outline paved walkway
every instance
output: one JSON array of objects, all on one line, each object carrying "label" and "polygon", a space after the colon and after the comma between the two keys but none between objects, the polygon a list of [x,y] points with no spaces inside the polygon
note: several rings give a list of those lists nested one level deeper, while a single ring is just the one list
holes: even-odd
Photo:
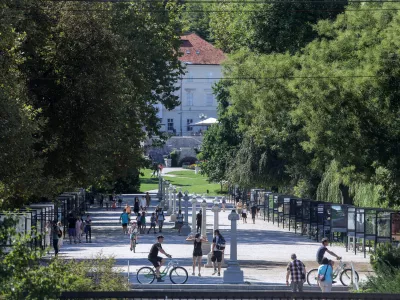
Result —
[{"label": "paved walkway", "polygon": [[[291,253],[296,253],[299,259],[305,263],[308,270],[316,267],[315,255],[320,243],[311,241],[305,237],[300,236],[260,219],[256,219],[256,224],[252,224],[251,217],[246,225],[238,220],[238,259],[241,267],[244,272],[245,281],[254,284],[283,285],[285,281],[286,266],[290,259]],[[135,253],[129,251],[129,237],[122,234],[122,229],[118,221],[122,210],[107,211],[103,208],[94,207],[90,209],[93,220],[93,234],[92,243],[72,244],[66,241],[60,252],[61,257],[79,259],[85,259],[90,258],[100,252],[107,256],[114,256],[116,260],[116,267],[120,268],[123,273],[128,274],[128,262],[129,266],[130,281],[136,283],[136,270],[143,266],[150,266],[147,256],[151,246],[156,241],[154,233],[141,235]],[[222,277],[212,276],[212,269],[202,268],[202,277],[191,276],[192,270],[191,266],[193,244],[185,241],[185,237],[179,236],[167,216],[163,232],[165,239],[163,248],[180,262],[178,263],[187,268],[189,275],[188,283],[197,284],[218,284],[223,283]],[[363,258],[362,254],[356,255],[350,252],[346,253],[345,248],[341,246],[331,246],[330,249],[339,255],[344,257],[344,261],[353,262],[362,279],[370,271],[369,258]],[[227,219],[233,204],[228,204],[229,209],[220,213],[220,223],[219,227],[227,242],[225,257],[229,259],[230,221]],[[213,216],[212,210],[207,210],[207,229],[208,239],[212,240]],[[124,201],[132,205],[134,199],[132,195],[124,195]],[[149,213],[153,211],[158,202],[154,197]],[[213,199],[208,199],[210,209]],[[191,224],[191,208],[189,214],[189,220]],[[206,264],[206,255],[202,261]],[[170,284],[168,279],[164,284]],[[146,223],[149,224],[149,216]],[[200,207],[198,203],[198,211]]]}]

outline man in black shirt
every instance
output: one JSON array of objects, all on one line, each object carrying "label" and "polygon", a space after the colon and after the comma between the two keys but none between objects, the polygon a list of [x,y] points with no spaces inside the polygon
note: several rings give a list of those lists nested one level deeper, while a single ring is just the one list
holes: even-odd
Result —
[{"label": "man in black shirt", "polygon": [[340,257],[331,251],[327,249],[328,241],[328,239],[327,238],[323,238],[321,242],[322,242],[322,246],[318,249],[316,257],[318,263],[321,264],[322,264],[322,259],[324,258],[325,252],[329,253],[330,255],[334,256],[339,260],[342,258]]},{"label": "man in black shirt", "polygon": [[163,264],[164,263],[164,259],[162,257],[158,256],[158,252],[160,252],[167,256],[167,257],[171,258],[172,256],[168,254],[163,250],[161,245],[164,241],[164,237],[161,235],[157,237],[157,243],[153,244],[151,248],[150,252],[148,256],[148,260],[152,263],[156,270],[156,271],[157,282],[161,282],[165,281],[161,279],[160,272],[160,268]]},{"label": "man in black shirt", "polygon": [[197,232],[201,231],[202,220],[202,216],[201,209],[198,214],[196,216],[196,232],[199,233]]}]

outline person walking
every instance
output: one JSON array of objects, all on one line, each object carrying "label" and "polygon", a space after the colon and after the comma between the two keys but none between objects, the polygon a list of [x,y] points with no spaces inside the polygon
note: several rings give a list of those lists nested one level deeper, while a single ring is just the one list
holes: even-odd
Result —
[{"label": "person walking", "polygon": [[141,217],[140,222],[141,220],[141,232],[139,233],[144,234],[146,230],[146,215],[145,211],[143,211]]},{"label": "person walking", "polygon": [[59,229],[59,233],[58,238],[59,236],[58,243],[58,251],[60,251],[60,250],[63,245],[63,238],[64,240],[63,233],[62,228],[63,228],[62,224],[59,220],[57,223],[57,225]]},{"label": "person walking", "polygon": [[289,276],[290,278],[290,284],[293,292],[303,292],[303,285],[305,280],[306,270],[305,265],[299,260],[297,258],[296,254],[292,254],[291,259],[292,261],[288,264],[287,269],[286,279],[286,283],[289,287]]},{"label": "person walking", "polygon": [[201,209],[198,214],[196,216],[196,232],[199,233],[197,232],[201,231],[202,219],[202,214]]},{"label": "person walking", "polygon": [[164,214],[162,209],[160,209],[157,216],[157,220],[159,228],[159,233],[163,232],[162,231],[163,226],[165,218]]},{"label": "person walking", "polygon": [[91,231],[92,221],[90,216],[89,213],[86,217],[85,222],[84,220],[85,227],[84,231],[86,236],[86,242],[90,242],[91,244]]},{"label": "person walking", "polygon": [[170,258],[172,257],[171,255],[166,253],[163,249],[161,244],[162,244],[164,240],[164,236],[160,235],[158,236],[157,237],[157,243],[153,244],[150,250],[150,252],[148,256],[148,260],[152,263],[156,270],[156,274],[157,282],[163,282],[163,281],[160,275],[160,267],[164,264],[164,260],[163,258],[158,256],[159,251],[160,252]]},{"label": "person walking", "polygon": [[240,200],[238,203],[237,201],[236,207],[238,215],[239,214],[241,220],[242,218],[242,212],[243,204]]},{"label": "person walking", "polygon": [[117,196],[118,200],[118,207],[121,208],[122,206],[123,199],[122,195],[119,195]]},{"label": "person walking", "polygon": [[257,206],[254,202],[251,208],[251,212],[253,224],[255,224],[255,220],[257,212]]},{"label": "person walking", "polygon": [[106,211],[108,211],[110,206],[110,204],[109,197],[107,196],[105,196],[104,201],[106,209]]},{"label": "person walking", "polygon": [[142,196],[140,203],[140,207],[142,211],[146,211],[147,206],[146,205],[146,200],[145,196]]},{"label": "person walking", "polygon": [[83,224],[81,217],[78,217],[77,219],[75,229],[76,227],[76,232],[77,242],[80,243],[81,243],[82,232]]},{"label": "person walking", "polygon": [[137,223],[136,221],[132,221],[128,232],[130,236],[130,251],[134,250],[133,249],[133,241],[134,243],[134,240],[137,245],[138,237],[138,232]]},{"label": "person walking", "polygon": [[62,233],[60,229],[57,225],[57,221],[55,219],[53,222],[52,235],[53,243],[53,247],[55,252],[55,256],[57,256],[59,252],[58,241],[59,239],[62,235]]},{"label": "person walking", "polygon": [[75,217],[70,212],[68,219],[68,232],[70,244],[72,244],[72,239],[73,239],[75,244],[77,243],[76,240],[76,221],[77,221]]},{"label": "person walking", "polygon": [[222,198],[222,209],[224,213],[225,211],[226,203],[226,199],[224,195]]},{"label": "person walking", "polygon": [[119,221],[121,222],[122,226],[122,228],[123,234],[127,234],[128,232],[128,231],[127,227],[130,219],[128,214],[127,214],[125,209],[123,209],[123,213],[120,216]]},{"label": "person walking", "polygon": [[146,197],[145,195],[146,201],[146,207],[150,207],[151,202],[151,198],[148,191],[147,193],[146,191]]},{"label": "person walking", "polygon": [[242,209],[242,215],[243,223],[247,223],[247,206],[245,203]]},{"label": "person walking", "polygon": [[214,273],[211,275],[215,275],[218,271],[218,276],[220,276],[221,267],[223,254],[224,254],[225,246],[225,240],[218,229],[214,230],[214,235],[212,247],[212,255],[211,260],[213,263],[214,269]]},{"label": "person walking", "polygon": [[200,278],[201,274],[202,255],[202,242],[206,240],[200,235],[202,234],[198,233],[197,233],[194,238],[192,237],[190,237],[186,240],[189,241],[194,240],[193,257],[193,265],[192,263],[193,270],[192,274],[193,276],[195,275],[196,263],[198,266],[198,275]]},{"label": "person walking", "polygon": [[155,230],[156,224],[156,217],[155,213],[152,213],[152,214],[150,218],[150,228],[149,228],[147,233],[148,235],[151,230],[153,227],[154,233],[155,235],[156,233],[156,228]]},{"label": "person walking", "polygon": [[333,280],[333,275],[332,277],[333,271],[333,261],[328,259],[324,257],[322,260],[322,264],[319,266],[318,271],[318,278],[317,280],[322,292],[324,293],[327,292],[331,292]]},{"label": "person walking", "polygon": [[133,210],[136,215],[138,214],[140,209],[139,207],[140,205],[138,197],[135,197],[134,204],[134,208]]},{"label": "person walking", "polygon": [[127,203],[126,202],[125,208],[126,214],[127,212],[129,216],[131,213],[131,208],[129,204]]}]

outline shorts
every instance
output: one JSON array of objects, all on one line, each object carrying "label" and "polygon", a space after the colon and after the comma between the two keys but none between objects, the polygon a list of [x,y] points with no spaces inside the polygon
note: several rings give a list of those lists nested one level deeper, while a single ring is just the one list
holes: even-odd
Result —
[{"label": "shorts", "polygon": [[242,218],[247,218],[247,214],[246,213],[242,213]]},{"label": "shorts", "polygon": [[211,261],[213,262],[218,261],[216,262],[221,262],[222,260],[222,251],[213,251],[213,256],[212,254]]},{"label": "shorts", "polygon": [[193,257],[197,257],[200,256],[200,258],[203,254],[202,255],[202,250],[201,249],[199,250],[194,250],[193,253]]},{"label": "shorts", "polygon": [[139,227],[141,226],[141,222],[139,220],[137,223],[138,228]]},{"label": "shorts", "polygon": [[159,220],[158,223],[159,226],[163,226],[164,220]]},{"label": "shorts", "polygon": [[136,233],[132,233],[131,235],[130,233],[130,239],[132,240],[136,239],[136,235],[138,235]]},{"label": "shorts", "polygon": [[74,228],[68,228],[68,235],[72,237],[73,235],[75,238],[76,234],[76,229]]},{"label": "shorts", "polygon": [[159,267],[160,265],[161,260],[162,262],[162,257],[157,256],[156,258],[148,258],[148,260],[152,263],[155,268]]},{"label": "shorts", "polygon": [[179,228],[183,226],[183,222],[177,222],[178,229]]},{"label": "shorts", "polygon": [[125,230],[127,227],[127,223],[122,223],[122,226]]}]

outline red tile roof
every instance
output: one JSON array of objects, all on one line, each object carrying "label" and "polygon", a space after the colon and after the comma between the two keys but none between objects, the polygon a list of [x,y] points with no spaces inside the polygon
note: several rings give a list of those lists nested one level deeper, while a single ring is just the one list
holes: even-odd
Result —
[{"label": "red tile roof", "polygon": [[200,37],[194,33],[192,33],[181,36],[182,46],[181,44],[180,51],[182,56],[179,59],[180,61],[192,64],[217,65],[221,64],[226,58],[226,56],[222,50],[216,48],[211,44]]}]

